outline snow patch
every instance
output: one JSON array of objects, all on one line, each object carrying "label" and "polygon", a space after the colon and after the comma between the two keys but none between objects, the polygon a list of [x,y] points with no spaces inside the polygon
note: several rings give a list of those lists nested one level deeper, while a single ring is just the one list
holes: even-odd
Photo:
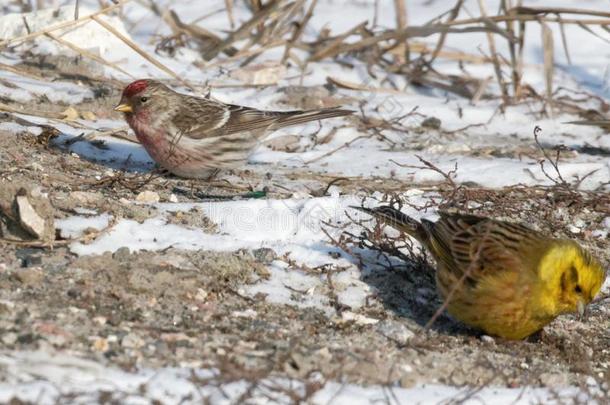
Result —
[{"label": "snow patch", "polygon": [[[127,404],[140,404],[155,401],[162,403],[208,403],[216,405],[233,403],[251,387],[251,403],[264,404],[291,404],[295,400],[286,394],[287,390],[300,395],[305,395],[305,384],[300,381],[272,377],[263,379],[253,387],[249,381],[238,379],[229,382],[218,377],[218,371],[213,369],[189,368],[163,368],[155,369],[141,368],[131,373],[95,362],[67,355],[41,352],[13,352],[0,354],[0,364],[4,371],[3,380],[0,384],[0,402],[7,403],[16,400],[46,405],[60,403],[69,398],[71,403],[82,404],[97,402],[102,394],[109,395],[112,400]],[[493,403],[498,405],[521,403],[563,403],[568,401],[585,402],[590,398],[576,387],[553,390],[542,388],[515,388],[483,387],[461,388],[434,384],[405,388],[378,385],[364,386],[330,381],[323,384],[307,402],[313,404],[364,405],[387,402],[390,397],[395,404],[437,404],[443,402],[458,402],[467,404]]]}]

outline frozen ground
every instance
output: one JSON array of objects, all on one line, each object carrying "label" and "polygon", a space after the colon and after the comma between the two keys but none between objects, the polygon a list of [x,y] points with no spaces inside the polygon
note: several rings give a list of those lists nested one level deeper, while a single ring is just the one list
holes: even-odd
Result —
[{"label": "frozen ground", "polygon": [[[118,16],[102,18],[195,88],[185,88],[93,21],[61,37],[105,60],[108,66],[89,61],[45,37],[0,51],[0,111],[0,175],[2,183],[39,187],[55,208],[55,224],[62,239],[51,249],[4,243],[0,259],[0,399],[46,403],[115,401],[131,403],[163,402],[260,403],[494,403],[605,402],[610,385],[610,285],[606,282],[604,299],[595,302],[585,323],[566,315],[549,325],[544,336],[527,342],[507,342],[481,335],[442,315],[428,332],[421,328],[439,306],[430,266],[418,254],[405,262],[357,244],[357,234],[375,225],[348,207],[385,201],[391,195],[403,198],[403,211],[415,217],[435,218],[437,208],[450,206],[524,222],[547,233],[575,238],[608,263],[610,208],[603,196],[610,181],[610,137],[600,128],[565,124],[583,117],[560,109],[551,117],[540,114],[542,103],[533,101],[498,111],[499,99],[470,100],[436,90],[409,85],[403,77],[378,71],[375,80],[357,58],[309,63],[304,72],[293,62],[274,85],[252,88],[232,76],[241,61],[224,61],[226,54],[205,63],[196,50],[178,46],[173,54],[154,51],[160,37],[171,33],[161,18],[140,2],[129,1]],[[165,80],[182,91],[203,92],[207,85],[216,99],[267,109],[308,108],[341,104],[360,112],[354,117],[282,130],[272,135],[254,152],[244,170],[223,174],[211,185],[164,176],[148,177],[154,165],[140,145],[107,134],[125,128],[123,118],[111,111],[125,83],[142,76]],[[610,94],[608,33],[596,28],[598,37],[575,25],[565,26],[572,65],[568,64],[557,39],[555,90],[584,108],[603,109],[605,105],[581,92],[607,99]],[[376,16],[379,29],[394,26],[394,8],[374,1],[320,0],[302,38],[314,41],[325,28],[335,35]],[[161,11],[171,8],[185,22],[193,21],[223,37],[230,28],[224,0],[154,2]],[[566,145],[559,167],[566,182],[580,181],[581,197],[542,187],[553,184],[538,164],[542,155],[532,136],[536,126],[541,128],[539,139],[544,148]],[[541,33],[534,23],[526,40],[524,81],[544,95]],[[448,35],[446,49],[478,55],[489,53],[485,33]],[[446,1],[407,1],[410,25],[422,25],[451,6]],[[440,60],[434,67],[442,72],[494,78],[493,65]],[[27,34],[22,16],[0,16],[0,40]],[[389,121],[405,115],[399,130],[385,129],[373,137],[362,125],[372,119]],[[577,1],[553,1],[553,6],[606,10],[605,0]],[[52,10],[26,16],[30,33],[48,26]],[[329,77],[379,90],[358,91],[326,86]],[[241,1],[235,1],[234,17],[237,27],[252,14]],[[419,156],[453,177],[455,194],[440,172],[423,168]],[[263,53],[254,63],[281,59],[283,46]],[[98,1],[81,1],[80,17],[99,9]],[[478,1],[467,1],[463,18],[479,14]],[[62,8],[53,23],[74,18],[73,7]],[[529,7],[550,7],[547,1],[525,1]],[[247,198],[247,192],[266,190],[265,198]],[[489,13],[497,11],[499,1],[487,1]],[[434,49],[438,35],[421,40]],[[46,143],[50,125],[57,137]],[[52,2],[55,8],[71,2]]]},{"label": "frozen ground", "polygon": [[[250,382],[241,380],[225,383],[217,381],[220,371],[212,369],[192,369],[166,368],[158,370],[143,369],[136,374],[102,366],[98,363],[62,355],[33,352],[1,357],[0,363],[10,371],[6,382],[0,386],[0,400],[8,403],[16,394],[24,401],[39,403],[51,403],[60,402],[68,398],[74,403],[90,403],[100,399],[92,391],[108,392],[107,400],[112,398],[126,404],[146,403],[151,400],[167,403],[177,403],[186,398],[194,402],[207,400],[213,403],[234,403],[251,389],[251,401],[258,402],[293,403],[294,399],[290,394],[305,397],[306,387],[302,382],[285,379],[272,379],[262,380],[254,387]],[[541,388],[508,389],[504,388],[484,388],[479,390],[470,388],[453,388],[434,384],[408,389],[389,386],[374,386],[364,387],[351,384],[335,383],[323,384],[307,401],[312,404],[364,404],[390,401],[397,404],[463,402],[481,403],[493,399],[494,404],[512,404],[526,399],[542,403],[565,401],[574,398],[584,401],[587,397],[576,389],[564,389],[553,393]],[[208,381],[206,386],[197,383],[202,380]],[[25,379],[29,380],[27,384],[19,384]],[[73,393],[74,397],[68,397],[66,393]]]}]

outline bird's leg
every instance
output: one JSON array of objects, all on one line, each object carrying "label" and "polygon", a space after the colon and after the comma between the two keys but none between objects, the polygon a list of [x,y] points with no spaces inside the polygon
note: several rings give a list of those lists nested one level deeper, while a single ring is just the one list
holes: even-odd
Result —
[{"label": "bird's leg", "polygon": [[205,179],[206,182],[210,182],[216,177],[217,177],[221,170],[222,169],[216,168],[214,169],[212,169],[209,175]]}]

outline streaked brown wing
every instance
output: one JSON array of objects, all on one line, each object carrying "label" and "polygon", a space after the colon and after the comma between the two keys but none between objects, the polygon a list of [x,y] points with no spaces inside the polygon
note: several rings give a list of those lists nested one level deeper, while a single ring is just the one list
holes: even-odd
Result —
[{"label": "streaked brown wing", "polygon": [[434,242],[443,253],[439,257],[447,269],[453,272],[458,280],[468,272],[465,281],[472,286],[476,285],[476,280],[487,274],[523,267],[528,264],[522,261],[526,250],[540,241],[538,233],[522,225],[504,222],[468,215],[442,213],[439,221],[435,223],[431,232]]},{"label": "streaked brown wing", "polygon": [[300,114],[300,111],[286,112],[280,112],[264,111],[246,107],[219,103],[212,100],[202,99],[193,97],[188,99],[183,109],[177,112],[174,119],[181,136],[193,139],[200,139],[211,138],[235,134],[242,132],[248,132],[250,137],[257,137],[273,124],[284,117]]},{"label": "streaked brown wing", "polygon": [[211,100],[194,97],[185,97],[184,104],[173,113],[173,123],[180,137],[186,137],[194,139],[202,139],[210,136],[214,136],[213,131],[225,124],[229,113],[228,106]]},{"label": "streaked brown wing", "polygon": [[456,235],[461,235],[473,226],[486,219],[483,218],[458,214],[449,214],[445,212],[439,212],[441,217],[437,222],[421,221],[429,236],[429,247],[433,254],[436,260],[440,262],[454,273],[460,273],[461,264],[457,262],[453,252],[453,241]]},{"label": "streaked brown wing", "polygon": [[199,161],[201,165],[208,165],[209,167],[225,169],[239,166],[244,163],[257,144],[259,137],[265,133],[265,129],[285,115],[281,113],[265,112],[249,108],[232,105],[227,105],[210,100],[192,97],[185,99],[185,104],[173,116],[173,128],[168,128],[168,132],[172,134],[172,142],[175,146],[176,150],[180,150],[185,159],[192,161]]},{"label": "streaked brown wing", "polygon": [[220,103],[212,100],[190,97],[185,100],[185,105],[175,115],[176,127],[181,136],[196,139],[212,138],[236,134],[244,132],[255,139],[263,135],[269,130],[274,130],[285,127],[330,118],[351,115],[353,111],[336,108],[331,108],[305,111],[301,110],[285,111],[265,111],[242,106]]},{"label": "streaked brown wing", "polygon": [[230,116],[225,125],[217,130],[225,134],[231,134],[246,131],[258,132],[267,129],[282,118],[301,114],[301,111],[282,112],[264,111],[242,106],[233,105],[229,105]]},{"label": "streaked brown wing", "polygon": [[218,134],[227,135],[247,131],[261,137],[268,130],[275,130],[289,126],[297,125],[319,120],[336,117],[351,115],[354,111],[337,108],[329,108],[317,110],[269,111],[264,111],[242,106],[232,105],[228,105],[230,114],[224,126],[220,127],[216,130]]}]

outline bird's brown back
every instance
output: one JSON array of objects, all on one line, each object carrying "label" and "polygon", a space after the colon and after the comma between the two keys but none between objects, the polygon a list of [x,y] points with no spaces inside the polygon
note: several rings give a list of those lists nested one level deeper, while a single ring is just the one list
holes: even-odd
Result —
[{"label": "bird's brown back", "polygon": [[457,279],[464,278],[465,283],[473,286],[484,277],[504,271],[525,271],[534,275],[539,261],[544,250],[542,244],[546,245],[548,239],[537,232],[523,225],[501,221],[465,214],[457,214],[441,212],[441,218],[435,223],[424,221],[422,225],[428,235],[427,246],[437,261],[442,265]]}]

